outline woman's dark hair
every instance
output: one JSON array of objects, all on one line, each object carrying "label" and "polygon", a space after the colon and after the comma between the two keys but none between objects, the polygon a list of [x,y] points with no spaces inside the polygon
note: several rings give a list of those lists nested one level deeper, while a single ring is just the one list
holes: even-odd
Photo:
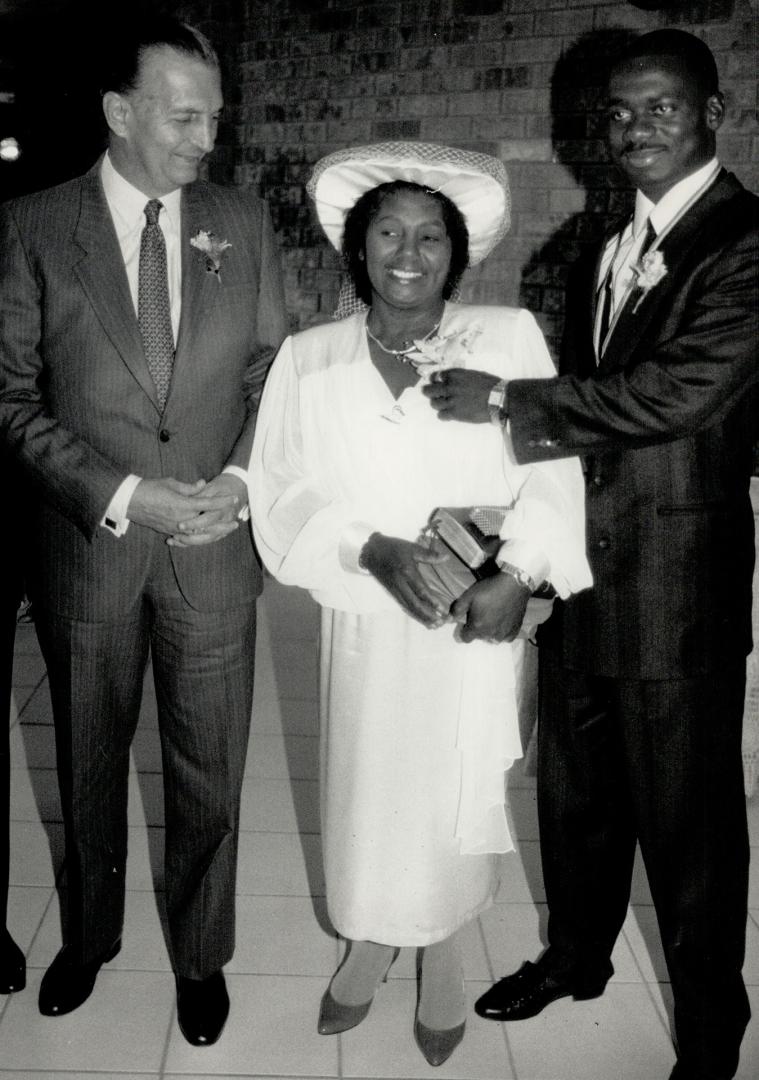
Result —
[{"label": "woman's dark hair", "polygon": [[167,47],[187,56],[195,57],[214,67],[219,67],[218,57],[212,45],[200,31],[170,16],[152,16],[127,25],[118,36],[118,40],[108,54],[108,58],[100,76],[101,93],[112,91],[123,94],[135,89],[139,78],[141,61],[145,50],[154,47]]},{"label": "woman's dark hair", "polygon": [[422,192],[440,205],[447,234],[451,244],[451,257],[449,271],[443,290],[443,299],[448,300],[469,262],[469,235],[463,215],[458,208],[447,196],[411,182],[400,180],[382,184],[364,193],[357,201],[346,216],[342,247],[348,271],[353,281],[357,295],[365,304],[372,304],[372,288],[367,271],[365,257],[365,244],[367,231],[387,196],[403,191]]}]

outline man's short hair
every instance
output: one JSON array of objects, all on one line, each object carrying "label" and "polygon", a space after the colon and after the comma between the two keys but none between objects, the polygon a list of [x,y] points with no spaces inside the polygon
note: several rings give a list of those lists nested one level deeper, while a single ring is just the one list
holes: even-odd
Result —
[{"label": "man's short hair", "polygon": [[708,46],[700,39],[694,35],[678,29],[664,29],[651,32],[633,39],[616,58],[611,72],[625,66],[633,65],[636,60],[653,57],[673,57],[693,80],[704,99],[719,92],[719,75],[714,57]]},{"label": "man's short hair", "polygon": [[219,63],[217,54],[210,42],[199,30],[170,16],[152,16],[127,25],[119,32],[117,44],[106,56],[100,82],[101,93],[112,91],[119,93],[126,93],[134,89],[138,81],[142,57],[146,50],[153,47],[168,47],[184,55],[195,57],[218,69]]}]

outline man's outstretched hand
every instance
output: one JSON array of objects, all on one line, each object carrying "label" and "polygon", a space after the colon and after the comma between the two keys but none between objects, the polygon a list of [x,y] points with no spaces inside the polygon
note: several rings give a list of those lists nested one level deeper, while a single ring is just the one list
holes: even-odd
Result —
[{"label": "man's outstretched hand", "polygon": [[454,420],[473,423],[484,423],[490,420],[488,401],[489,394],[499,381],[498,377],[484,372],[455,368],[434,372],[429,383],[421,388],[429,400],[441,420]]}]

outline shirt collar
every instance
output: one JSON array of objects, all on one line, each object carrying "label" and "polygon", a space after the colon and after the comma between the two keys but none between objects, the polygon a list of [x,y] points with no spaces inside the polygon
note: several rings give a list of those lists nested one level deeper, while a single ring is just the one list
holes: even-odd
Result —
[{"label": "shirt collar", "polygon": [[719,160],[715,157],[705,165],[676,184],[665,193],[658,202],[654,203],[638,189],[636,196],[633,230],[636,236],[649,216],[658,237],[669,226],[692,198],[698,194],[699,190],[708,186],[709,182],[715,178],[720,168]]},{"label": "shirt collar", "polygon": [[[101,178],[106,199],[113,216],[117,233],[120,237],[136,229],[142,229],[145,223],[144,210],[149,199],[146,195],[126,180],[115,168],[107,150],[101,164]],[[167,216],[170,228],[178,234],[180,225],[181,188],[177,188],[160,199]]]}]

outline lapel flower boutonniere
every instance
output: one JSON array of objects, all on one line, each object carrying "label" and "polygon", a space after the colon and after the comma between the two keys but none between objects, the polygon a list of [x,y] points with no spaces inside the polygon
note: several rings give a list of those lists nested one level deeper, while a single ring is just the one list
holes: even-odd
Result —
[{"label": "lapel flower boutonniere", "polygon": [[220,283],[221,258],[224,251],[232,246],[228,240],[217,240],[211,231],[200,229],[190,240],[190,244],[205,255],[207,272],[215,274]]},{"label": "lapel flower boutonniere", "polygon": [[634,314],[649,291],[657,285],[666,275],[668,271],[661,251],[656,249],[648,252],[644,255],[639,264],[633,267],[634,272],[637,276],[636,286],[640,289],[641,293],[633,309]]}]

